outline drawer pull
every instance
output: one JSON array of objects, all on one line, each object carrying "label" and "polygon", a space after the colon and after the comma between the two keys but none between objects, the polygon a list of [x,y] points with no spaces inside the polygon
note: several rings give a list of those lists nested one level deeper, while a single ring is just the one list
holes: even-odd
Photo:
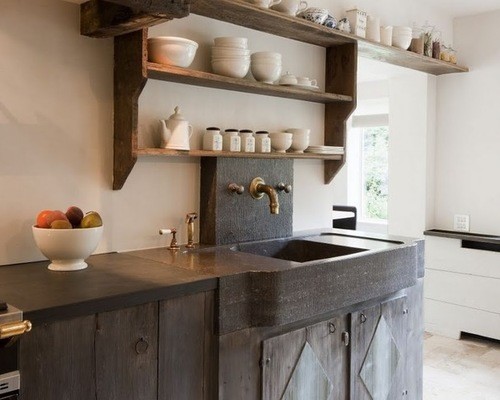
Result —
[{"label": "drawer pull", "polygon": [[31,331],[32,325],[30,321],[27,320],[20,322],[11,323],[0,325],[0,340],[24,334],[26,332]]}]

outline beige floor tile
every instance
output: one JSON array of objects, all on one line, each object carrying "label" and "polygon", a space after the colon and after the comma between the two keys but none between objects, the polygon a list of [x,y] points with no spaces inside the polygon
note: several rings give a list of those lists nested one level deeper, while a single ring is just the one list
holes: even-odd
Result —
[{"label": "beige floor tile", "polygon": [[500,343],[492,341],[469,337],[459,340],[426,334],[424,338],[424,400],[500,400]]}]

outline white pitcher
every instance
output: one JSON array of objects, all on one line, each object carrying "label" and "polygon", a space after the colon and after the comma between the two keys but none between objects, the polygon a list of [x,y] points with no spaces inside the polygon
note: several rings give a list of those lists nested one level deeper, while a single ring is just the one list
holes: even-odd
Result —
[{"label": "white pitcher", "polygon": [[179,108],[177,105],[174,110],[175,112],[166,120],[160,120],[161,128],[161,136],[162,142],[161,147],[169,149],[180,150],[190,150],[190,145],[189,140],[193,132],[193,128],[183,117],[179,112]]}]

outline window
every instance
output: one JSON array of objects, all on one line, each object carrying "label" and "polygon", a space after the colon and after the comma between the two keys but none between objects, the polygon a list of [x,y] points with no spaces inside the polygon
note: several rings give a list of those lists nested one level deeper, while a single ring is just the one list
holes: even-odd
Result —
[{"label": "window", "polygon": [[358,209],[358,218],[360,222],[386,224],[388,212],[388,144],[389,135],[388,120],[388,114],[378,114],[374,115],[357,115],[352,118],[352,128],[349,133],[348,138],[348,196],[349,204],[355,205]]}]

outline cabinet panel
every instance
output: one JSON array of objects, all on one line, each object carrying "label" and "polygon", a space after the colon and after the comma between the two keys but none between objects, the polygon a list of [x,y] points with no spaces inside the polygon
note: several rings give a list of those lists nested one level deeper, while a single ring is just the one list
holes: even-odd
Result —
[{"label": "cabinet panel", "polygon": [[157,370],[158,304],[155,302],[126,309],[98,314],[95,346],[96,350],[96,367],[97,399],[108,400],[152,400],[157,398]]},{"label": "cabinet panel", "polygon": [[35,325],[30,333],[23,335],[20,345],[20,368],[22,379],[20,399],[25,400],[53,400],[58,399],[87,400],[96,398],[96,390],[94,382],[94,364],[95,360],[94,349],[95,315],[54,322],[49,324]]},{"label": "cabinet panel", "polygon": [[211,372],[214,358],[213,353],[212,316],[212,293],[200,293],[160,302],[159,317],[159,375],[158,398],[162,400],[180,399],[185,400],[198,400],[212,398],[214,389]]},{"label": "cabinet panel", "polygon": [[333,318],[305,328],[297,330],[263,341],[262,362],[262,394],[263,400],[292,400],[340,400],[347,399],[348,365],[348,351],[342,340],[342,333],[347,331],[347,316]]},{"label": "cabinet panel", "polygon": [[406,345],[408,327],[407,320],[406,297],[401,297],[351,314],[352,345],[351,352],[351,398],[358,400],[376,400],[399,399],[405,391]]}]

